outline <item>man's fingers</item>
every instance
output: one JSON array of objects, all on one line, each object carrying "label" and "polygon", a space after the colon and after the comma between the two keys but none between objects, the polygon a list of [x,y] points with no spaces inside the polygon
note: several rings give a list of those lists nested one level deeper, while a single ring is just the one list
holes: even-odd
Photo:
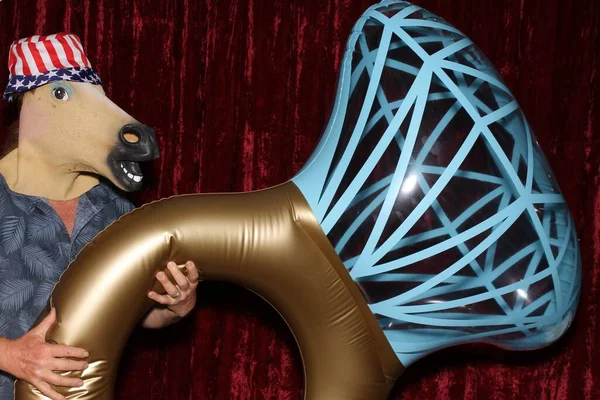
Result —
[{"label": "man's fingers", "polygon": [[55,345],[50,345],[50,352],[53,357],[62,357],[81,358],[85,358],[89,356],[89,353],[85,350],[80,348],[64,345],[53,344]]},{"label": "man's fingers", "polygon": [[157,278],[162,285],[166,292],[170,295],[174,296],[180,291],[175,286],[167,277],[165,273],[161,272],[157,273]]},{"label": "man's fingers", "polygon": [[69,387],[79,387],[83,385],[83,381],[79,378],[67,377],[61,375],[53,372],[49,372],[41,376],[46,382],[56,386]]},{"label": "man's fingers", "polygon": [[187,263],[186,261],[185,267],[188,272],[187,277],[188,281],[193,284],[198,282],[199,280],[199,272],[196,266],[192,261],[188,261]]},{"label": "man's fingers", "polygon": [[35,327],[30,331],[35,334],[44,338],[47,331],[53,326],[56,321],[56,312],[55,308],[51,308],[50,313]]},{"label": "man's fingers", "polygon": [[32,382],[34,386],[39,389],[41,393],[50,398],[53,400],[66,400],[66,398],[54,390],[47,382],[43,381],[38,381],[40,382]]},{"label": "man's fingers", "polygon": [[155,292],[151,291],[148,295],[151,299],[160,304],[165,305],[169,305],[173,304],[174,300],[171,296],[167,295],[160,295]]},{"label": "man's fingers", "polygon": [[67,359],[58,358],[53,360],[52,365],[52,370],[57,371],[83,371],[88,367],[88,363],[85,361],[79,361]]},{"label": "man's fingers", "polygon": [[176,264],[172,262],[167,263],[167,267],[171,273],[172,276],[177,284],[181,290],[187,290],[189,286],[189,284],[188,280],[185,275],[181,272]]}]

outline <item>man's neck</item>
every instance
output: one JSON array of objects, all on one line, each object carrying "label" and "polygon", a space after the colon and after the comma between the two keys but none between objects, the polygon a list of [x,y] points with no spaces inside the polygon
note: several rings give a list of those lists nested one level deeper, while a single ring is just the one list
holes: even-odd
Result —
[{"label": "man's neck", "polygon": [[100,180],[92,175],[75,172],[67,165],[61,165],[53,164],[41,157],[32,149],[25,147],[19,147],[0,159],[0,172],[4,177],[10,189],[17,193],[45,198],[51,200],[65,201],[77,198],[98,184]]}]

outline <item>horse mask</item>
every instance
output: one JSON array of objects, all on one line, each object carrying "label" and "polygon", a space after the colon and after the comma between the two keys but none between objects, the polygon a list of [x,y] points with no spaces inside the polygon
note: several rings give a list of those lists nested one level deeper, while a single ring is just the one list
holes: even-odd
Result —
[{"label": "horse mask", "polygon": [[152,129],[140,123],[112,102],[104,93],[100,79],[87,58],[78,37],[71,34],[61,33],[47,36],[34,36],[16,41],[11,45],[9,59],[10,79],[3,98],[21,103],[18,130],[18,145],[0,161],[0,172],[5,178],[10,188],[19,193],[43,197],[53,200],[69,200],[77,197],[97,184],[100,177],[105,177],[120,189],[131,191],[141,188],[143,178],[139,163],[156,158],[159,153],[156,137]]}]

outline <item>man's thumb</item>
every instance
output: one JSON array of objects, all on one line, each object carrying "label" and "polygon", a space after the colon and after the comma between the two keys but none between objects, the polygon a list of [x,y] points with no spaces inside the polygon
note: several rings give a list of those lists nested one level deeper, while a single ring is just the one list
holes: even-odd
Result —
[{"label": "man's thumb", "polygon": [[47,331],[53,326],[56,321],[56,312],[55,308],[51,308],[50,312],[49,313],[36,327],[32,329],[32,332],[44,338]]}]

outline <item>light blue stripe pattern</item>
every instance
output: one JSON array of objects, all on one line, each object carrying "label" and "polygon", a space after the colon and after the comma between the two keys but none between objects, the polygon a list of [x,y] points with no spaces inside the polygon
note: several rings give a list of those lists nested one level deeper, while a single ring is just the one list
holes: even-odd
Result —
[{"label": "light blue stripe pattern", "polygon": [[581,284],[581,258],[574,224],[553,174],[519,106],[498,73],[472,41],[441,18],[405,1],[385,0],[365,11],[351,33],[341,67],[340,78],[333,112],[320,143],[302,170],[292,179],[304,195],[353,279],[361,286],[370,307],[404,366],[438,349],[467,342],[487,342],[509,349],[524,350],[542,347],[558,339],[570,325],[577,305]]}]

